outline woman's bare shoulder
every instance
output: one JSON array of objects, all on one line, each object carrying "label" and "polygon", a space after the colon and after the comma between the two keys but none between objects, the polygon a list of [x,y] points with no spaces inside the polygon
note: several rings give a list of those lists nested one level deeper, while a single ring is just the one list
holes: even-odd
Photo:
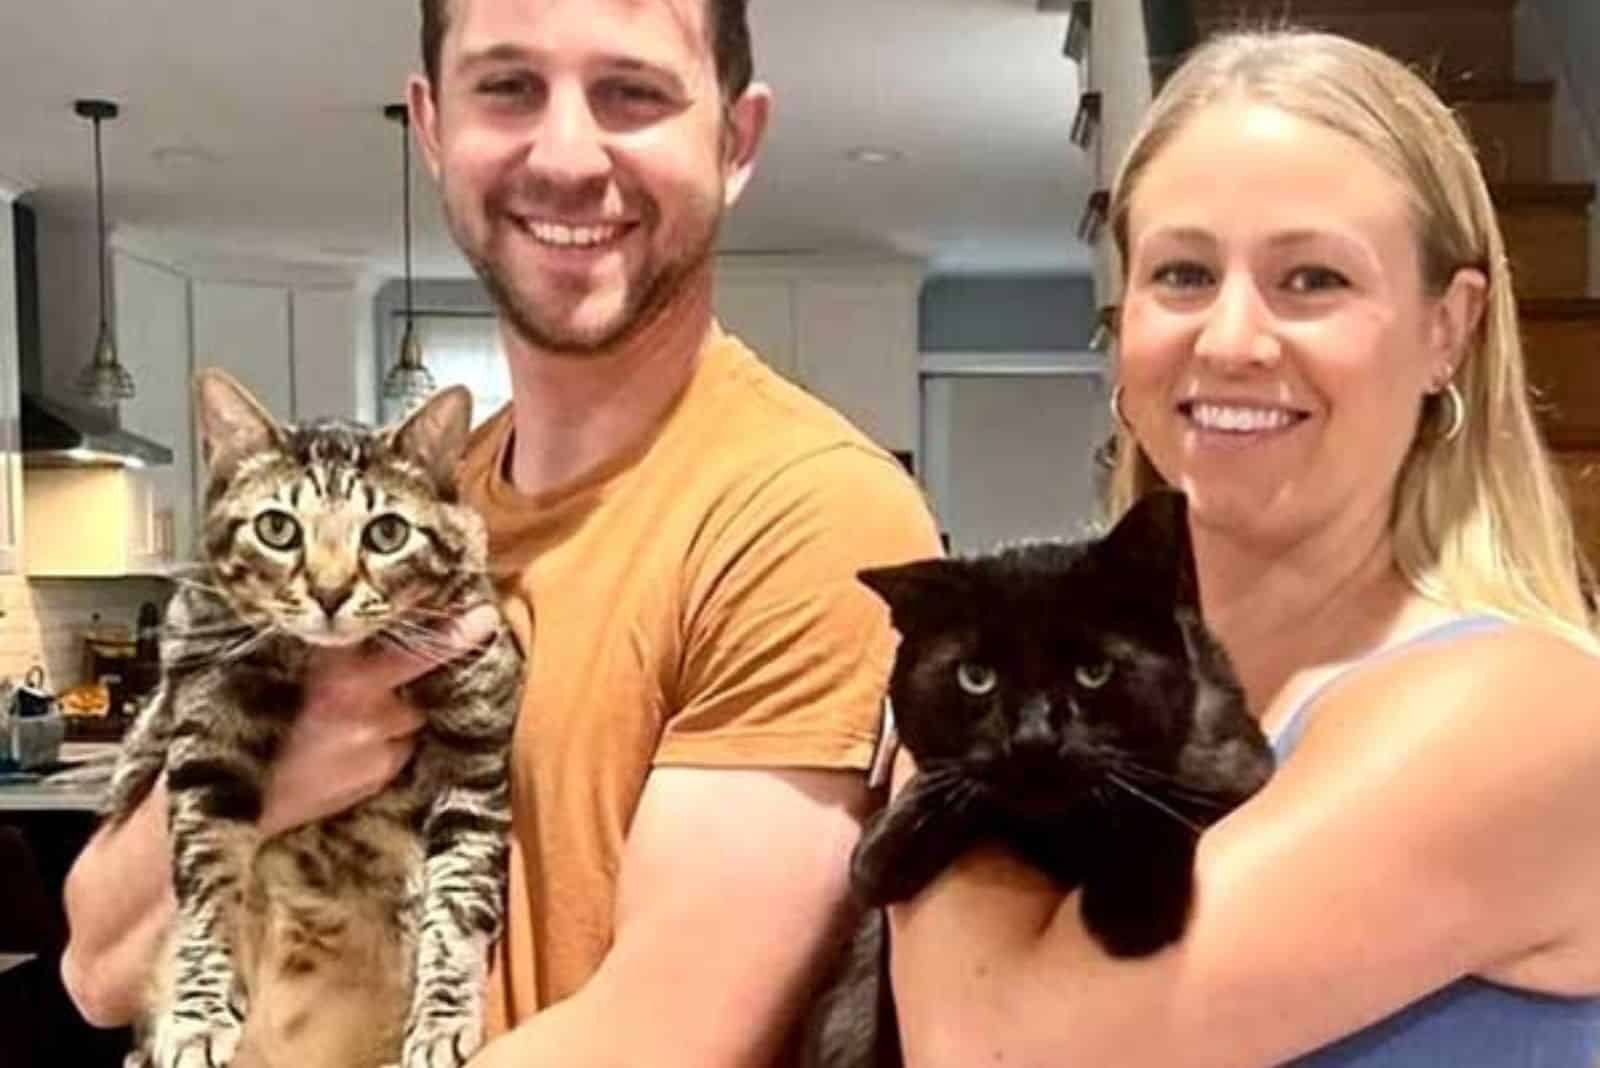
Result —
[{"label": "woman's bare shoulder", "polygon": [[1464,916],[1481,917],[1479,974],[1562,993],[1600,990],[1600,921],[1591,904],[1600,891],[1600,825],[1592,816],[1600,785],[1600,658],[1572,640],[1535,625],[1508,624],[1410,648],[1356,672],[1321,699],[1300,745],[1279,774],[1303,798],[1363,796],[1372,841],[1388,843],[1430,893],[1447,892]]}]

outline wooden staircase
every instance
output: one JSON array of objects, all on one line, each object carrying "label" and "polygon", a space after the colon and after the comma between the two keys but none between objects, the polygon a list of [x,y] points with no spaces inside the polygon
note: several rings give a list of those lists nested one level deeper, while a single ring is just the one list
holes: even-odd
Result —
[{"label": "wooden staircase", "polygon": [[1580,539],[1591,561],[1600,566],[1600,300],[1588,296],[1591,251],[1589,221],[1596,185],[1551,180],[1552,84],[1514,81],[1514,0],[1194,0],[1201,34],[1239,26],[1250,28],[1287,24],[1332,31],[1372,44],[1430,74],[1434,84],[1467,125],[1491,188],[1512,263],[1529,375],[1542,428],[1568,484]]}]

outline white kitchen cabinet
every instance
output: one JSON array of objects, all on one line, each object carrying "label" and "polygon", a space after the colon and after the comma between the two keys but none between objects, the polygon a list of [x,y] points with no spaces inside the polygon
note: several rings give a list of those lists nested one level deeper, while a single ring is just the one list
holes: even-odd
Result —
[{"label": "white kitchen cabinet", "polygon": [[135,395],[118,406],[122,427],[172,449],[173,464],[133,470],[127,499],[135,512],[130,521],[130,557],[136,570],[159,570],[174,563],[195,558],[194,454],[191,406],[189,287],[187,278],[158,264],[119,251],[113,258],[116,333],[119,357],[135,381]]},{"label": "white kitchen cabinet", "polygon": [[718,275],[714,297],[714,311],[724,329],[736,335],[771,367],[788,377],[795,378],[795,337],[793,281],[782,279],[742,278],[729,270]]},{"label": "white kitchen cabinet", "polygon": [[[193,338],[192,360],[195,370],[211,367],[230,372],[276,418],[285,422],[293,417],[294,392],[289,288],[282,286],[228,283],[196,280],[191,283]],[[195,465],[194,501],[203,501],[204,472],[197,458]],[[196,458],[202,456],[197,436],[194,445]]]},{"label": "white kitchen cabinet", "polygon": [[798,381],[832,405],[886,449],[914,452],[918,440],[917,313],[916,292],[899,282],[835,282],[807,279],[796,286],[796,365]]},{"label": "white kitchen cabinet", "polygon": [[19,337],[17,311],[13,211],[14,195],[0,186],[0,573],[16,573],[21,566],[20,547],[22,495],[19,411]]},{"label": "white kitchen cabinet", "polygon": [[833,260],[821,257],[797,256],[744,261],[726,256],[717,264],[716,310],[725,327],[744,338],[768,363],[840,411],[879,444],[890,450],[912,452],[917,448],[920,409],[918,397],[918,300],[922,279],[921,265],[899,260]]},{"label": "white kitchen cabinet", "polygon": [[371,316],[371,307],[360,308],[355,287],[299,288],[292,291],[292,334],[293,416],[301,421],[325,417],[353,419],[360,410],[359,385],[354,369],[364,360],[370,360],[370,353],[359,352],[358,326],[362,315]]},{"label": "white kitchen cabinet", "polygon": [[193,363],[196,370],[213,366],[228,372],[241,382],[276,418],[287,420],[292,416],[294,388],[291,360],[290,313],[290,291],[282,286],[224,283],[196,280],[192,284],[193,314]]}]

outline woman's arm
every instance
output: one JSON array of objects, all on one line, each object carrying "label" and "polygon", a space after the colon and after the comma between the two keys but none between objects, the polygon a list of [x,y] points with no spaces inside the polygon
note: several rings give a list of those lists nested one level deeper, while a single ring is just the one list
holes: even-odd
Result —
[{"label": "woman's arm", "polygon": [[1297,753],[1261,794],[1206,833],[1197,856],[1197,893],[1189,929],[1179,944],[1138,961],[1110,959],[1089,937],[1078,916],[1076,895],[1065,896],[1011,858],[990,851],[969,856],[909,905],[893,909],[893,975],[909,1065],[931,1068],[1003,1061],[1009,1065],[1258,1066],[1275,1064],[1364,1027],[1458,977],[1472,973],[1557,989],[1583,981],[1559,951],[1596,932],[1591,900],[1600,884],[1600,834],[1594,833],[1593,804],[1600,791],[1600,721],[1585,704],[1600,687],[1600,662],[1554,637],[1521,627],[1427,647],[1371,666],[1325,697]]}]

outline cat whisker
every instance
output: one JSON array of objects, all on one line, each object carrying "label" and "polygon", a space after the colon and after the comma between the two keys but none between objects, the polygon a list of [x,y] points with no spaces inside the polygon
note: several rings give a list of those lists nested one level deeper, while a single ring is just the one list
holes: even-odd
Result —
[{"label": "cat whisker", "polygon": [[1220,797],[1205,790],[1189,786],[1179,777],[1130,761],[1113,759],[1106,762],[1111,768],[1129,778],[1160,787],[1161,792],[1176,799],[1199,806],[1219,810],[1233,807],[1234,801]]},{"label": "cat whisker", "polygon": [[374,637],[387,644],[436,667],[446,665],[459,657],[460,649],[442,643],[431,645],[415,636],[405,635],[385,627],[375,632]]},{"label": "cat whisker", "polygon": [[1204,827],[1154,796],[1142,790],[1123,779],[1114,772],[1108,772],[1106,777],[1107,781],[1169,816],[1198,835],[1204,831]]},{"label": "cat whisker", "polygon": [[187,627],[164,627],[160,633],[160,638],[181,641],[215,641],[237,636],[242,637],[252,632],[252,628],[242,624],[216,625],[209,626]]}]

